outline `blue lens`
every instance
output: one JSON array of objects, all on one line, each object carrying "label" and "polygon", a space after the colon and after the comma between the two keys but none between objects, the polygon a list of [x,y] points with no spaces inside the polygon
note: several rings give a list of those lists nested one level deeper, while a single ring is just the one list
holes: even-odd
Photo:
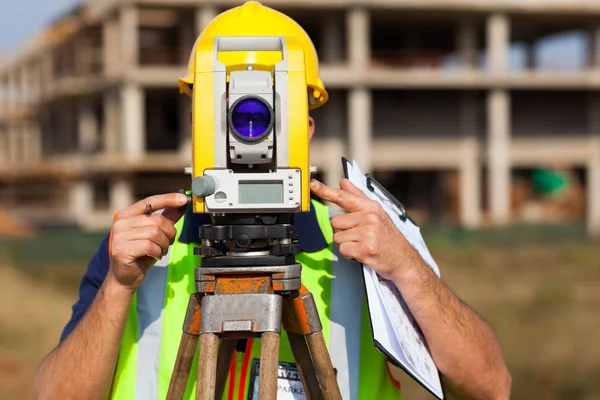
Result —
[{"label": "blue lens", "polygon": [[231,120],[232,128],[241,136],[250,140],[258,138],[265,134],[271,126],[271,118],[272,118],[270,109],[266,104],[259,100],[254,98],[249,98],[243,100],[236,104],[231,112]]}]

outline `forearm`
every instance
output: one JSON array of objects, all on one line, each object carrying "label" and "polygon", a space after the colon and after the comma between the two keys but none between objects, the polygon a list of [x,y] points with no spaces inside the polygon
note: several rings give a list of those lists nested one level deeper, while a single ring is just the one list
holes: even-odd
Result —
[{"label": "forearm", "polygon": [[434,360],[445,380],[450,382],[450,389],[455,388],[460,392],[466,392],[478,399],[508,399],[510,394],[510,376],[506,368],[498,341],[493,331],[484,320],[477,315],[473,310],[454,295],[450,290],[418,256],[410,260],[411,266],[402,268],[404,273],[392,279],[401,292],[425,336]]},{"label": "forearm", "polygon": [[39,399],[52,399],[56,398],[67,399],[75,398],[96,399],[102,399],[109,390],[117,358],[119,347],[132,297],[132,292],[117,283],[109,272],[107,277],[90,307],[73,332],[52,352],[45,359],[40,366],[36,375],[34,385],[35,397]]}]

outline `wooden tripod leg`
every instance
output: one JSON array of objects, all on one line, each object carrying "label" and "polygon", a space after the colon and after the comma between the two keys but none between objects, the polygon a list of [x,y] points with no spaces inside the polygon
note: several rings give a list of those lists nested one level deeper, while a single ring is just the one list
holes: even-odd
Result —
[{"label": "wooden tripod leg", "polygon": [[[315,301],[312,295],[303,284],[299,291],[292,296],[291,301],[294,317],[293,319],[284,319],[284,326],[287,326],[286,331],[293,332],[304,335],[309,354],[316,373],[316,378],[320,386],[322,397],[326,400],[341,400],[342,398],[331,359],[322,334],[322,327]],[[291,313],[284,310],[284,314],[286,317]]]},{"label": "wooden tripod leg", "polygon": [[322,396],[317,376],[306,342],[305,337],[302,335],[291,332],[287,332],[291,348],[299,371],[306,396],[308,400],[321,400]]},{"label": "wooden tripod leg", "polygon": [[201,310],[199,296],[192,294],[189,301],[179,348],[172,375],[166,399],[169,400],[181,400],[184,395],[192,364],[196,351],[200,326]]},{"label": "wooden tripod leg", "polygon": [[230,366],[235,350],[237,340],[233,339],[222,339],[218,351],[217,370],[215,395],[215,399],[221,399],[224,390],[228,375]]},{"label": "wooden tripod leg", "polygon": [[215,395],[216,377],[218,350],[218,337],[216,334],[208,333],[202,333],[200,336],[200,344],[198,370],[197,393],[197,400],[213,400]]},{"label": "wooden tripod leg", "polygon": [[181,400],[183,397],[186,389],[186,385],[188,380],[198,341],[198,336],[183,332],[181,339],[179,348],[166,399],[169,400]]},{"label": "wooden tripod leg", "polygon": [[326,346],[322,331],[321,331],[306,335],[307,344],[316,370],[317,376],[322,388],[323,398],[327,400],[337,399],[341,400],[342,398],[328,350]]},{"label": "wooden tripod leg", "polygon": [[276,400],[277,396],[278,364],[278,360],[280,337],[279,333],[273,332],[266,332],[261,335],[261,356],[260,363],[259,386],[259,399],[264,400]]}]

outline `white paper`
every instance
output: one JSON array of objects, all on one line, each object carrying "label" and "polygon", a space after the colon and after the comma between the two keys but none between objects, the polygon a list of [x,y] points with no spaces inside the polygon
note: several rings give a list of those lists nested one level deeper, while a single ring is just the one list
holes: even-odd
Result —
[{"label": "white paper", "polygon": [[[421,383],[440,399],[444,398],[438,371],[427,347],[425,340],[401,294],[392,282],[382,279],[369,266],[363,265],[363,271],[374,338],[391,356]],[[355,160],[352,164],[347,164],[348,177],[351,182],[371,199],[378,201],[400,231],[411,245],[421,255],[424,260],[435,272],[439,278],[440,272],[424,241],[419,228],[408,219],[404,222],[400,217],[402,211],[381,192],[375,188],[375,192],[371,192],[367,187],[366,178],[362,173]]]}]

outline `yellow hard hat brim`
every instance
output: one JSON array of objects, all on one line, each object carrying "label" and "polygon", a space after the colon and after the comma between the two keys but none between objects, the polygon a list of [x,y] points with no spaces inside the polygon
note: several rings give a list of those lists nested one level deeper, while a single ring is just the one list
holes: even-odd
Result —
[{"label": "yellow hard hat brim", "polygon": [[183,77],[178,80],[178,85],[180,90],[180,94],[185,94],[189,96],[192,96],[192,87],[194,80],[193,76],[189,75],[188,75],[184,77]]}]

